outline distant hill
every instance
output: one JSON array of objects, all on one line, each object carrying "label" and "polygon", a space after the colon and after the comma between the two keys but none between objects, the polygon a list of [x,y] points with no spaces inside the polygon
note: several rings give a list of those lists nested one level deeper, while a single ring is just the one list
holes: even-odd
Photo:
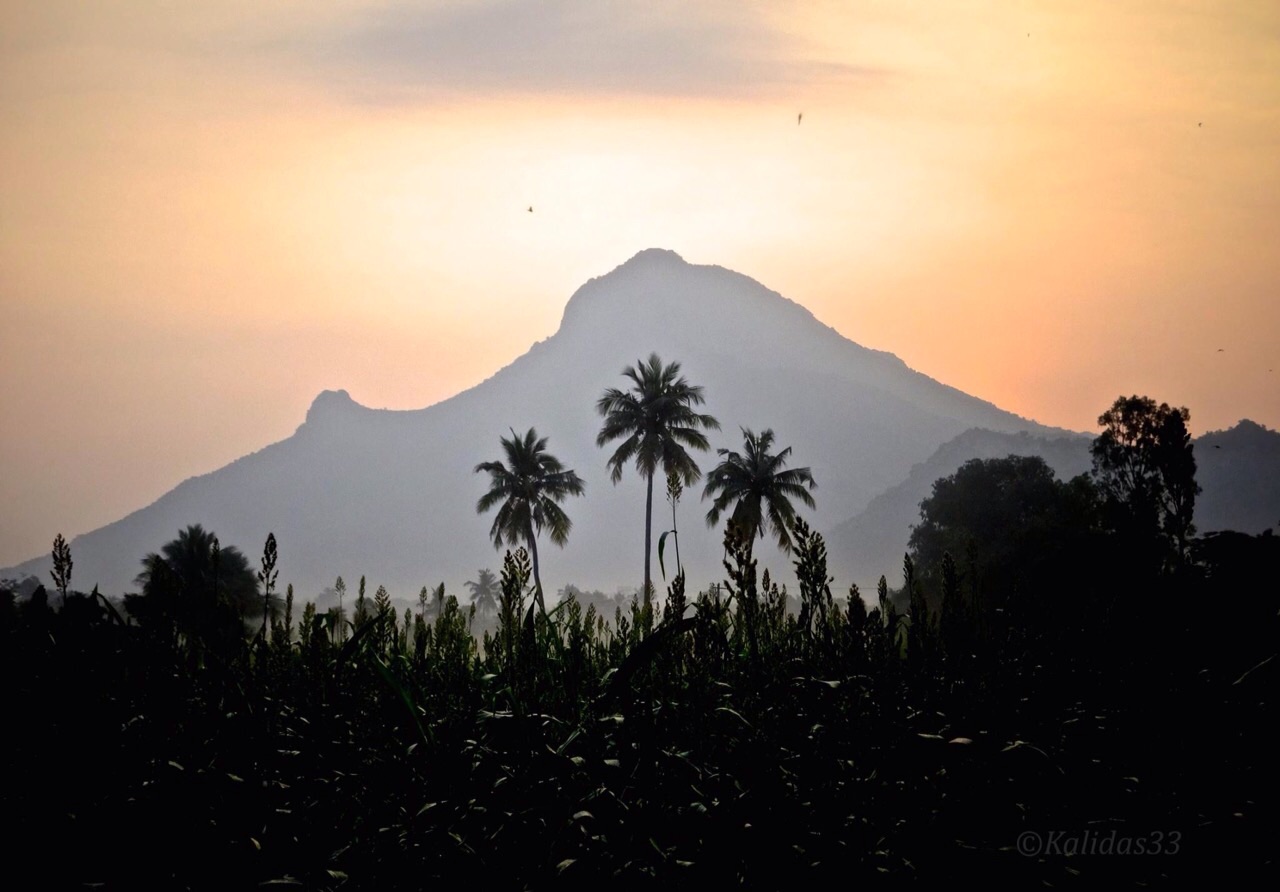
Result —
[{"label": "distant hill", "polygon": [[[279,540],[280,585],[293,581],[301,597],[315,597],[341,573],[350,585],[362,574],[399,597],[413,598],[420,587],[443,582],[454,593],[482,567],[498,568],[501,559],[486,536],[493,516],[478,516],[473,508],[487,481],[472,471],[477,463],[499,457],[499,436],[531,426],[550,439],[549,448],[588,482],[586,496],[565,506],[574,523],[566,549],[543,545],[543,576],[550,589],[570,584],[607,591],[637,586],[642,578],[644,486],[632,471],[615,488],[604,470],[608,453],[594,446],[599,423],[593,404],[606,387],[625,385],[620,370],[655,351],[666,361],[679,360],[689,380],[706,388],[706,410],[720,419],[724,431],[711,436],[713,447],[741,448],[740,426],[775,429],[779,445],[794,447],[794,464],[811,466],[819,487],[813,525],[822,530],[856,514],[950,440],[972,427],[1045,436],[1064,435],[912,371],[896,356],[857,345],[814,318],[807,310],[746,276],[715,266],[690,265],[671,251],[645,250],[608,274],[585,283],[568,301],[559,330],[481,384],[431,407],[412,411],[373,410],[356,404],[343,390],[320,393],[295,434],[209,474],[186,481],[154,503],[71,542],[76,588],[100,584],[106,594],[131,590],[143,554],[156,550],[188,524],[200,523],[255,560],[269,531]],[[679,508],[681,551],[693,587],[721,578],[721,531],[706,530],[700,488],[687,494]],[[48,581],[48,557],[0,572],[1,577],[33,572]],[[762,546],[762,564],[784,571],[790,565]],[[655,521],[670,520],[670,507],[655,493]],[[698,458],[705,471],[716,462],[711,452]]]},{"label": "distant hill", "polygon": [[1197,479],[1204,490],[1196,502],[1195,520],[1197,530],[1202,533],[1228,529],[1254,534],[1269,528],[1280,530],[1280,433],[1248,420],[1242,420],[1236,426],[1224,431],[1211,432],[1195,440],[1195,455],[1197,462]]},{"label": "distant hill", "polygon": [[[974,458],[989,459],[1013,455],[1042,457],[1062,480],[1090,471],[1089,436],[1079,435],[1055,439],[974,429],[942,445],[929,459],[913,467],[905,480],[873,498],[864,511],[832,528],[826,535],[831,569],[837,578],[855,580],[864,592],[872,591],[880,575],[885,575],[891,587],[902,585],[901,565],[913,524],[919,521],[919,503],[931,494],[934,481],[953,474],[967,461]],[[1199,533],[1228,529],[1255,534],[1280,525],[1280,434],[1245,419],[1229,430],[1209,433],[1193,441],[1198,480],[1203,490],[1196,502],[1195,521]]]}]

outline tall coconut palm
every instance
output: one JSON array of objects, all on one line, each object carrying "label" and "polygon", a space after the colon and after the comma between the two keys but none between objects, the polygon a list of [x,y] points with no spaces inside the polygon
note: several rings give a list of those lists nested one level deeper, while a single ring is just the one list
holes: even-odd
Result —
[{"label": "tall coconut palm", "polygon": [[644,578],[645,592],[651,589],[651,548],[653,477],[658,470],[675,475],[686,485],[693,485],[701,476],[701,471],[686,448],[709,450],[709,443],[700,429],[719,429],[719,422],[710,415],[697,413],[693,407],[704,403],[703,387],[690,384],[680,373],[680,363],[663,364],[655,352],[648,360],[623,369],[622,374],[633,383],[628,390],[608,388],[597,402],[597,412],[605,418],[596,443],[601,447],[613,440],[622,440],[607,462],[613,483],[620,482],[625,464],[633,460],[637,471],[646,479]]},{"label": "tall coconut palm", "polygon": [[809,492],[817,488],[809,468],[784,469],[791,452],[790,446],[775,454],[770,451],[774,442],[774,432],[767,428],[758,436],[744,427],[744,450],[742,454],[725,449],[716,450],[723,460],[708,474],[702,498],[715,498],[706,516],[708,526],[714,526],[729,506],[734,503],[731,520],[747,533],[750,541],[765,535],[766,529],[771,530],[782,550],[789,553],[792,547],[790,530],[795,518],[793,497],[812,509],[816,504]]},{"label": "tall coconut palm", "polygon": [[476,465],[475,472],[488,472],[491,477],[489,490],[477,502],[477,513],[484,513],[496,505],[500,506],[490,531],[496,547],[526,543],[530,552],[535,583],[535,594],[540,608],[545,614],[536,537],[546,527],[554,544],[564,547],[572,522],[558,505],[569,495],[583,495],[585,484],[574,471],[564,469],[560,460],[546,451],[547,438],[538,438],[532,427],[522,437],[512,429],[512,438],[499,438],[507,462],[491,461]]},{"label": "tall coconut palm", "polygon": [[465,587],[471,592],[473,603],[481,614],[486,616],[496,612],[500,588],[497,576],[489,569],[479,569],[477,580],[464,582]]}]

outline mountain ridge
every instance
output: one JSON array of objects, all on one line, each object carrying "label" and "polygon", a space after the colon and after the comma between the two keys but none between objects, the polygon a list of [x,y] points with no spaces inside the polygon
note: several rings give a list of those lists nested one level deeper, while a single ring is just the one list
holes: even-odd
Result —
[{"label": "mountain ridge", "polygon": [[[919,521],[919,503],[930,495],[934,481],[953,474],[970,459],[995,459],[1012,455],[1041,457],[1063,481],[1091,470],[1090,435],[1049,439],[972,429],[941,445],[929,459],[914,466],[905,480],[873,498],[862,512],[824,531],[833,571],[856,581],[864,593],[874,591],[875,582],[882,573],[891,586],[901,586],[901,564],[913,524]],[[1231,428],[1206,433],[1192,441],[1197,465],[1197,480],[1203,488],[1195,507],[1195,526],[1202,533],[1231,529],[1254,535],[1280,523],[1280,434],[1244,418]]]},{"label": "mountain ridge", "polygon": [[[608,453],[593,444],[600,423],[594,404],[605,387],[624,386],[623,367],[656,352],[706,390],[707,407],[724,429],[712,437],[712,447],[740,448],[739,427],[774,428],[780,447],[793,446],[793,465],[812,467],[819,486],[811,524],[821,530],[852,516],[945,442],[973,426],[1048,435],[1067,433],[1015,415],[910,369],[899,357],[849,341],[802,306],[743,274],[720,267],[689,264],[673,252],[651,248],[577,288],[566,303],[560,327],[480,383],[421,409],[392,410],[364,407],[342,389],[319,392],[293,435],[180,484],[151,504],[72,540],[77,581],[100,582],[109,594],[129,588],[145,553],[156,550],[190,523],[199,523],[251,555],[271,531],[279,541],[281,582],[296,582],[300,596],[311,596],[339,575],[351,579],[365,573],[400,596],[445,579],[453,592],[479,568],[501,564],[487,533],[492,519],[473,510],[486,485],[473,468],[498,454],[498,437],[533,426],[550,440],[548,448],[587,480],[587,496],[565,504],[575,524],[566,549],[545,548],[543,572],[548,585],[609,589],[638,585],[643,555],[643,484],[630,468],[615,487],[604,469]],[[721,578],[719,530],[706,530],[697,491],[689,491],[679,506],[681,544],[692,587]],[[790,561],[760,546],[761,565],[785,575]],[[37,557],[8,571],[45,573],[48,559]],[[713,452],[696,456],[705,471],[716,461]],[[667,509],[657,495],[655,517]]]}]

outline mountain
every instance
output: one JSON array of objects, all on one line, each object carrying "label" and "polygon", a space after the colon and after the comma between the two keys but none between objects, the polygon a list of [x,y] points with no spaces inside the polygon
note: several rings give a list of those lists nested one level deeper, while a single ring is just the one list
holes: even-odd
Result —
[{"label": "mountain", "polygon": [[[901,567],[913,524],[918,523],[920,502],[930,495],[934,481],[955,473],[967,460],[1001,458],[1011,455],[1041,457],[1063,481],[1091,470],[1090,436],[1048,438],[973,429],[942,445],[929,459],[913,467],[905,480],[875,497],[863,511],[826,532],[830,570],[838,578],[856,581],[864,593],[872,592],[880,574],[894,587],[902,585]],[[1280,434],[1245,419],[1229,430],[1209,433],[1193,441],[1201,493],[1196,501],[1195,524],[1200,533],[1229,529],[1254,534],[1280,524]]]},{"label": "mountain", "polygon": [[[945,443],[973,427],[1043,436],[1063,435],[915,372],[893,355],[859,346],[815,319],[809,311],[745,276],[716,266],[691,265],[669,250],[647,250],[578,289],[569,300],[558,331],[479,385],[430,407],[411,411],[376,410],[357,405],[344,390],[319,394],[295,434],[209,474],[186,481],[151,505],[72,541],[75,587],[101,586],[106,594],[131,590],[143,554],[155,551],[187,525],[199,522],[255,560],[269,531],[279,542],[280,585],[293,582],[300,597],[313,597],[342,574],[351,587],[362,573],[402,598],[443,580],[453,593],[481,567],[499,568],[501,559],[487,536],[493,515],[477,516],[474,507],[488,480],[472,472],[477,463],[500,457],[499,436],[532,426],[549,439],[548,448],[587,481],[586,496],[564,505],[575,525],[564,550],[542,543],[543,578],[550,590],[572,583],[587,588],[637,587],[642,577],[644,484],[631,469],[615,487],[604,468],[608,452],[594,446],[600,421],[593,406],[605,387],[623,387],[622,368],[657,351],[664,361],[680,361],[688,380],[705,388],[706,406],[724,428],[710,437],[714,447],[741,448],[740,427],[775,429],[779,447],[793,446],[793,466],[810,466],[819,486],[812,524],[822,530],[860,512],[875,495],[895,485]],[[678,509],[681,551],[692,587],[722,578],[720,532],[706,529],[700,487],[687,492]],[[48,581],[47,556],[1,572],[0,577],[33,573]],[[658,486],[654,497],[655,537],[672,516]],[[762,545],[760,564],[784,573],[791,568],[783,558]],[[716,463],[714,452],[696,457],[705,471]]]},{"label": "mountain", "polygon": [[1248,420],[1243,420],[1228,430],[1208,433],[1195,440],[1195,455],[1197,462],[1197,479],[1203,490],[1197,501],[1194,519],[1200,533],[1230,529],[1254,535],[1272,527],[1280,531],[1280,433]]}]

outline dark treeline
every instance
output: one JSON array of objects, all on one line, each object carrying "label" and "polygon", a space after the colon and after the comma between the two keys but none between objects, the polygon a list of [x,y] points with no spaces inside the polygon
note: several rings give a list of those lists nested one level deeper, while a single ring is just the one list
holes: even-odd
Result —
[{"label": "dark treeline", "polygon": [[[610,614],[571,597],[546,606],[527,549],[507,550],[500,574],[471,584],[486,617],[438,587],[401,615],[383,589],[353,598],[349,624],[275,590],[288,553],[270,537],[259,568],[196,527],[143,560],[142,591],[122,605],[71,589],[72,557],[61,536],[55,546],[54,591],[0,599],[7,777],[2,796],[9,850],[39,888],[221,889],[290,884],[312,889],[533,888],[820,888],[986,881],[1005,886],[1167,885],[1275,874],[1277,678],[1280,537],[1194,531],[1195,467],[1182,411],[1133,396],[1102,415],[1093,475],[1059,482],[1040,459],[975,460],[936,484],[912,537],[901,590],[833,595],[823,539],[795,514],[784,519],[798,591],[781,589],[752,555],[761,517],[736,512],[725,531],[724,583],[693,594],[678,570],[660,599],[648,588]],[[537,454],[541,441],[513,433],[511,449]]]}]

